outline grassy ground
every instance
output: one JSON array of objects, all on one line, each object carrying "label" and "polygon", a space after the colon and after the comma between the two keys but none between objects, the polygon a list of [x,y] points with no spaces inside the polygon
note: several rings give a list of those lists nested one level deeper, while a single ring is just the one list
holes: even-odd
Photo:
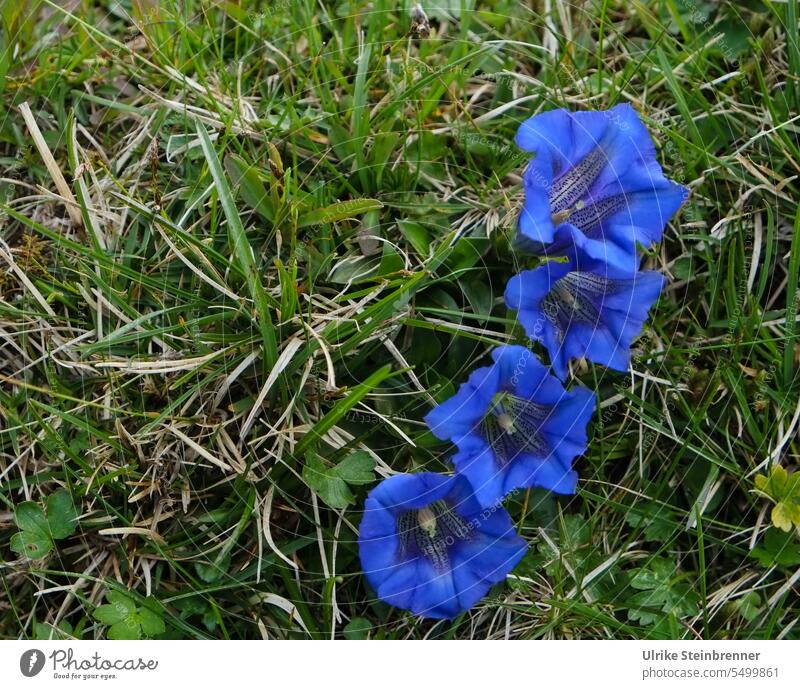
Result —
[{"label": "grassy ground", "polygon": [[[705,0],[424,2],[433,27],[427,38],[412,28],[409,3],[268,1],[2,2],[0,80],[0,637],[9,638],[148,636],[183,638],[421,637],[492,638],[799,638],[798,532],[770,526],[781,486],[756,487],[755,478],[774,462],[791,471],[798,463],[798,270],[800,266],[800,57],[797,1],[710,2]],[[525,162],[511,141],[520,121],[543,108],[606,108],[631,101],[654,135],[665,172],[693,189],[690,200],[647,261],[671,277],[627,377],[588,365],[574,371],[602,399],[576,497],[561,500],[535,490],[508,501],[509,511],[532,548],[506,585],[454,623],[421,621],[376,602],[360,573],[355,538],[363,497],[383,474],[407,470],[447,471],[451,447],[432,438],[421,420],[433,401],[447,397],[495,344],[524,341],[501,298],[507,277],[536,260],[511,252],[508,241],[521,203],[520,174]],[[355,454],[349,485],[334,467]],[[74,508],[79,526],[64,528]]]}]

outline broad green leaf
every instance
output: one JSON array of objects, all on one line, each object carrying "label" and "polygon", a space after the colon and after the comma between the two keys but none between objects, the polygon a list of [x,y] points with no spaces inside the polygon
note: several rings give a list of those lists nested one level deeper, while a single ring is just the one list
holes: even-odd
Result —
[{"label": "broad green leaf", "polygon": [[135,640],[145,636],[153,636],[164,633],[165,627],[163,620],[157,609],[157,600],[150,598],[140,607],[133,598],[120,591],[107,591],[106,597],[109,603],[97,607],[92,615],[100,624],[108,625],[107,638],[117,640]]},{"label": "broad green leaf", "polygon": [[423,257],[427,257],[429,253],[430,243],[430,238],[428,230],[422,224],[408,220],[398,220],[398,226],[404,236],[418,254]]},{"label": "broad green leaf", "polygon": [[761,613],[762,607],[761,598],[758,592],[752,591],[736,601],[736,609],[741,616],[746,620],[752,622]]},{"label": "broad green leaf", "polygon": [[110,626],[110,627],[107,633],[107,638],[113,640],[136,640],[140,639],[140,626],[133,619],[129,618]]},{"label": "broad green leaf", "polygon": [[21,531],[11,536],[10,545],[13,552],[26,556],[31,559],[38,559],[45,556],[53,547],[53,542],[48,523],[43,510],[36,502],[22,502],[16,507],[14,516],[15,522]]},{"label": "broad green leaf", "polygon": [[772,523],[777,527],[783,531],[788,532],[796,525],[800,526],[800,505],[783,501],[776,504],[773,508],[771,514]]},{"label": "broad green leaf", "polygon": [[63,489],[55,492],[48,496],[46,503],[47,507],[47,521],[49,525],[51,535],[54,540],[64,539],[72,535],[77,530],[77,521],[78,515],[69,492]]},{"label": "broad green leaf", "polygon": [[50,530],[43,509],[37,503],[29,501],[17,505],[14,516],[15,522],[21,530],[43,535],[49,536]]},{"label": "broad green leaf", "polygon": [[346,639],[351,640],[364,640],[369,638],[369,634],[373,630],[374,626],[368,619],[358,617],[354,617],[344,628],[343,633]]},{"label": "broad green leaf", "polygon": [[141,629],[144,634],[150,637],[165,633],[165,625],[162,618],[156,611],[152,610],[146,604],[141,607],[139,615],[141,623]]},{"label": "broad green leaf", "polygon": [[800,471],[789,474],[780,464],[772,467],[768,475],[756,475],[754,482],[757,491],[775,503],[771,513],[771,517],[773,525],[784,531],[789,532],[793,527],[800,527]]},{"label": "broad green leaf", "polygon": [[669,511],[660,505],[652,503],[647,503],[643,506],[638,505],[627,512],[625,516],[626,522],[634,528],[643,528],[645,540],[654,541],[663,541],[671,535],[677,526]]},{"label": "broad green leaf", "polygon": [[124,612],[129,615],[135,612],[136,608],[136,602],[129,596],[119,591],[114,590],[109,592],[107,596],[108,601],[113,605]]},{"label": "broad green leaf", "polygon": [[672,561],[659,557],[650,559],[646,566],[635,571],[630,581],[631,587],[640,591],[628,598],[628,618],[644,625],[652,624],[661,618],[663,613],[672,614],[679,618],[696,615],[698,611],[696,594],[688,584],[677,580],[678,571]]},{"label": "broad green leaf", "polygon": [[21,531],[11,536],[10,545],[12,551],[21,555],[25,555],[31,559],[38,559],[45,556],[53,547],[53,543],[49,536],[26,531]]},{"label": "broad green leaf", "polygon": [[355,503],[353,496],[343,479],[333,474],[331,470],[327,469],[322,459],[309,452],[303,471],[303,479],[319,496],[329,506],[336,509],[343,509]]},{"label": "broad green leaf", "polygon": [[759,561],[763,567],[767,568],[775,565],[793,567],[800,564],[800,546],[796,541],[792,533],[785,533],[773,526],[766,531],[762,545],[753,549],[750,555]]},{"label": "broad green leaf", "polygon": [[219,560],[205,563],[201,562],[195,563],[195,569],[199,576],[207,583],[212,583],[216,582],[224,576],[228,571],[230,567],[230,556],[226,555]]},{"label": "broad green leaf", "polygon": [[375,480],[375,476],[374,472],[375,462],[369,453],[365,451],[359,451],[351,454],[336,465],[330,472],[334,475],[353,485],[369,484]]},{"label": "broad green leaf", "polygon": [[34,635],[37,640],[57,640],[70,639],[74,637],[74,631],[72,626],[67,620],[63,620],[56,626],[45,623],[36,622],[34,625]]},{"label": "broad green leaf", "polygon": [[252,165],[248,165],[243,159],[235,155],[225,156],[224,165],[226,170],[231,178],[235,189],[243,201],[263,217],[271,221],[274,217],[274,211],[272,207],[270,194],[267,190],[258,172]]},{"label": "broad green leaf", "polygon": [[99,622],[106,625],[113,625],[127,618],[129,613],[127,611],[112,604],[104,604],[97,607],[93,614],[94,618]]}]

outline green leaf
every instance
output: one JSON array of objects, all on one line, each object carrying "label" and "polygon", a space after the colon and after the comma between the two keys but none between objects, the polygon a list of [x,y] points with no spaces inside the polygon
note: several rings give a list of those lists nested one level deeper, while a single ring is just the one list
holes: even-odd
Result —
[{"label": "green leaf", "polygon": [[300,439],[295,450],[295,455],[302,455],[335,425],[345,414],[368,394],[374,390],[381,382],[392,375],[391,370],[391,364],[387,364],[371,374],[368,378],[351,389],[345,397],[337,402],[332,409],[315,424],[307,434]]},{"label": "green leaf", "polygon": [[15,522],[21,530],[43,535],[49,536],[49,526],[43,510],[37,503],[29,501],[21,503],[16,507],[14,516]]},{"label": "green leaf", "polygon": [[243,273],[258,314],[258,324],[264,348],[264,362],[266,369],[272,369],[278,357],[276,336],[270,313],[270,303],[255,261],[253,250],[248,239],[219,159],[204,125],[198,121],[196,126],[202,149],[227,221],[229,241],[236,259]]},{"label": "green leaf", "polygon": [[165,626],[161,615],[157,609],[158,602],[152,598],[148,598],[140,608],[133,598],[120,591],[113,590],[107,592],[106,596],[108,603],[97,607],[94,611],[93,616],[100,623],[109,626],[107,637],[114,640],[134,640],[139,639],[144,635],[150,637],[165,633]]},{"label": "green leaf", "polygon": [[229,554],[218,561],[210,562],[206,563],[200,562],[195,563],[195,569],[199,576],[207,583],[212,583],[216,582],[224,576],[229,570],[231,560]]},{"label": "green leaf", "polygon": [[53,547],[53,543],[49,536],[38,535],[32,532],[22,531],[11,536],[10,545],[12,551],[21,555],[25,555],[31,559],[38,559],[45,556]]},{"label": "green leaf", "polygon": [[15,508],[14,521],[21,530],[11,537],[10,545],[13,552],[26,556],[31,559],[38,559],[45,556],[54,546],[48,523],[43,510],[36,502],[22,502]]},{"label": "green leaf", "polygon": [[375,462],[370,454],[365,451],[359,451],[353,453],[340,462],[329,472],[352,485],[359,485],[372,483],[375,479],[374,469]]},{"label": "green leaf", "polygon": [[486,285],[482,279],[462,279],[457,281],[460,288],[467,300],[475,315],[484,317],[490,315],[492,309],[494,297],[491,288]]},{"label": "green leaf", "polygon": [[351,640],[365,640],[369,638],[369,634],[375,626],[370,621],[364,618],[356,617],[351,620],[343,629],[343,633],[346,639]]},{"label": "green leaf", "polygon": [[416,253],[423,257],[427,257],[429,253],[430,243],[430,238],[428,230],[422,224],[409,220],[398,220],[398,226],[404,236],[414,249]]},{"label": "green leaf", "polygon": [[133,620],[128,618],[111,626],[107,633],[107,638],[113,640],[140,640],[140,626]]},{"label": "green leaf", "polygon": [[97,607],[94,612],[94,617],[103,624],[110,625],[114,625],[128,619],[132,618],[136,612],[136,602],[128,596],[118,591],[109,591],[106,596],[109,603]]},{"label": "green leaf", "polygon": [[164,633],[166,629],[164,622],[160,614],[154,610],[150,608],[146,602],[141,608],[139,616],[141,623],[141,629],[144,634],[151,637]]},{"label": "green leaf", "polygon": [[331,223],[361,215],[370,211],[383,208],[383,203],[376,199],[364,198],[360,199],[353,199],[337,203],[305,213],[298,218],[297,225],[298,229],[310,226]]},{"label": "green leaf", "polygon": [[70,639],[74,637],[74,631],[72,626],[67,620],[62,620],[56,627],[51,624],[36,622],[34,625],[34,635],[37,640],[57,640]]},{"label": "green leaf", "polygon": [[95,610],[93,615],[96,620],[102,624],[109,625],[113,625],[127,618],[127,614],[125,610],[119,608],[112,604],[105,604],[97,607]]},{"label": "green leaf", "polygon": [[762,603],[760,595],[756,591],[752,591],[736,601],[736,610],[746,621],[751,622],[758,617],[762,609]]},{"label": "green leaf", "polygon": [[771,513],[771,519],[774,526],[786,532],[791,531],[793,526],[800,527],[800,472],[789,474],[780,464],[772,467],[768,475],[759,474],[755,478],[754,482],[757,491],[775,503]]},{"label": "green leaf", "polygon": [[271,196],[268,192],[258,172],[253,165],[248,165],[241,157],[234,155],[225,156],[224,166],[243,201],[267,220],[272,221],[274,217],[274,213],[271,202]]},{"label": "green leaf", "polygon": [[645,566],[635,571],[630,581],[631,587],[640,591],[628,598],[628,617],[633,621],[637,621],[644,625],[653,624],[661,618],[663,613],[674,615],[678,618],[692,616],[698,613],[696,594],[692,588],[686,583],[678,581],[676,575],[678,570],[673,562],[665,558],[652,558]]},{"label": "green leaf", "polygon": [[48,496],[46,503],[47,507],[47,520],[52,538],[55,540],[63,539],[70,536],[76,531],[78,514],[76,510],[70,494],[67,490],[62,489],[55,492]]},{"label": "green leaf", "polygon": [[119,591],[113,590],[106,595],[109,602],[129,615],[134,613],[136,609],[136,601],[129,596]]},{"label": "green leaf", "polygon": [[643,506],[638,505],[630,509],[625,516],[626,521],[632,528],[643,528],[644,538],[649,541],[662,541],[669,537],[678,526],[667,509],[655,503],[648,503]]},{"label": "green leaf", "polygon": [[322,459],[313,453],[309,453],[302,473],[304,481],[313,489],[326,504],[335,509],[343,509],[355,503],[353,496],[343,479],[333,474],[331,470],[327,469]]},{"label": "green leaf", "polygon": [[774,526],[786,532],[790,531],[792,528],[792,520],[791,507],[784,502],[780,502],[774,506],[771,512],[771,519]]},{"label": "green leaf", "polygon": [[765,534],[762,546],[753,549],[750,555],[759,561],[763,567],[782,566],[793,567],[800,564],[800,546],[796,542],[792,533],[785,533],[774,527],[768,529]]}]

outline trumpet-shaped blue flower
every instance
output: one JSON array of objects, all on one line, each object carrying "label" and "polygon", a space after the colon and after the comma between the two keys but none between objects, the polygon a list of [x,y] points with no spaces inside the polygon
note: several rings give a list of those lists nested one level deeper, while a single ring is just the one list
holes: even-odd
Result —
[{"label": "trumpet-shaped blue flower", "polygon": [[581,111],[572,113],[563,109],[544,112],[528,119],[520,126],[515,141],[521,149],[535,154],[524,174],[525,201],[519,220],[518,242],[522,248],[552,255],[561,255],[577,241],[590,245],[590,251],[610,263],[622,267],[637,267],[636,250],[638,244],[648,247],[661,239],[664,227],[686,199],[687,189],[665,178],[656,159],[653,143],[646,129],[631,106],[623,103],[606,111]]},{"label": "trumpet-shaped blue flower", "polygon": [[472,607],[487,594],[491,586],[502,581],[525,554],[526,542],[517,535],[507,512],[499,504],[484,510],[475,498],[467,480],[459,476],[447,476],[431,473],[394,475],[380,483],[368,496],[359,530],[359,549],[362,566],[368,580],[380,599],[392,605],[428,618],[451,619]]},{"label": "trumpet-shaped blue flower", "polygon": [[578,474],[572,470],[572,460],[587,448],[587,425],[595,407],[595,394],[580,386],[568,392],[526,348],[519,346],[502,346],[492,351],[493,365],[475,370],[455,395],[432,410],[425,419],[434,434],[441,439],[450,439],[459,448],[453,459],[457,472],[468,478],[480,502],[485,505],[491,505],[516,488],[539,487],[566,494],[575,492]]},{"label": "trumpet-shaped blue flower", "polygon": [[568,360],[582,357],[615,370],[624,371],[629,367],[631,343],[641,332],[649,310],[658,297],[666,280],[659,272],[619,268],[612,264],[605,264],[578,244],[566,262],[549,261],[533,270],[524,271],[512,278],[507,285],[505,299],[509,308],[517,310],[517,317],[529,338],[542,342],[549,354],[552,368],[562,380],[568,372]]}]

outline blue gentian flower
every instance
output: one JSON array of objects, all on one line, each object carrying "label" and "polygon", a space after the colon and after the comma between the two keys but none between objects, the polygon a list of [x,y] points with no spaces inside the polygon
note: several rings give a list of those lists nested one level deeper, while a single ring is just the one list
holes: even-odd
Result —
[{"label": "blue gentian flower", "polygon": [[509,514],[498,504],[484,510],[474,496],[468,481],[462,477],[423,472],[415,474],[397,474],[381,482],[368,496],[359,530],[359,549],[362,567],[370,584],[380,599],[394,606],[428,618],[452,619],[470,608],[486,595],[491,586],[504,580],[526,551],[526,542],[515,533]]},{"label": "blue gentian flower", "polygon": [[636,245],[648,247],[660,240],[665,226],[687,198],[689,190],[665,178],[656,159],[654,144],[632,106],[623,103],[606,111],[581,111],[572,113],[563,109],[547,111],[530,118],[520,125],[515,141],[521,149],[535,154],[524,174],[525,201],[519,220],[518,244],[525,249],[559,256],[577,241],[596,256],[602,255],[607,262],[623,267],[637,266]]},{"label": "blue gentian flower", "polygon": [[577,244],[566,262],[548,261],[533,270],[526,270],[511,278],[506,288],[505,299],[508,307],[517,310],[517,317],[529,338],[542,342],[549,354],[551,365],[556,374],[563,380],[568,372],[568,360],[582,357],[615,370],[626,371],[629,365],[631,343],[641,332],[649,310],[658,297],[666,279],[656,271],[639,271],[634,268],[620,268],[611,263],[605,264]]},{"label": "blue gentian flower", "polygon": [[518,487],[540,487],[564,494],[575,493],[578,475],[572,469],[572,460],[587,448],[587,425],[595,407],[595,394],[579,386],[568,392],[526,348],[519,346],[503,346],[492,350],[493,365],[475,370],[454,396],[434,408],[425,418],[433,433],[441,439],[449,439],[459,448],[453,459],[457,472],[468,478],[480,502],[485,505],[492,504]]}]

